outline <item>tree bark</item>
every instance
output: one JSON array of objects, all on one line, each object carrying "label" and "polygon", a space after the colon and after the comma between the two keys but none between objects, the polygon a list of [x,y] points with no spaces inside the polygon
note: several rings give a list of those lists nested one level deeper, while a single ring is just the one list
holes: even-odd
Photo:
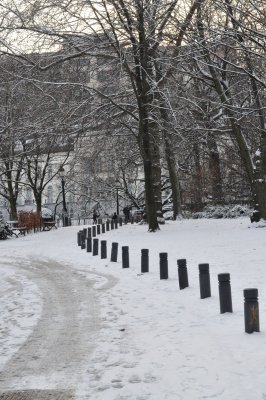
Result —
[{"label": "tree bark", "polygon": [[161,177],[160,158],[158,158],[159,150],[159,146],[157,141],[156,128],[153,129],[154,137],[152,134],[151,124],[148,122],[148,118],[144,117],[147,115],[147,111],[145,107],[141,107],[139,130],[139,144],[143,160],[144,170],[145,194],[145,199],[147,218],[149,227],[149,231],[154,232],[159,229],[159,218],[161,211]]},{"label": "tree bark", "polygon": [[167,111],[166,106],[162,101],[160,105],[160,110],[162,121],[162,133],[164,142],[165,156],[167,167],[169,174],[169,178],[172,192],[173,214],[173,218],[175,221],[177,217],[181,212],[181,203],[180,188],[176,165],[175,155],[173,149],[173,143],[172,136],[169,125],[168,120],[168,115]]},{"label": "tree bark", "polygon": [[215,138],[213,134],[209,133],[207,137],[207,142],[209,153],[209,166],[211,183],[212,195],[212,200],[214,204],[224,204],[224,200],[222,180],[220,165],[220,158],[218,149],[217,144]]}]

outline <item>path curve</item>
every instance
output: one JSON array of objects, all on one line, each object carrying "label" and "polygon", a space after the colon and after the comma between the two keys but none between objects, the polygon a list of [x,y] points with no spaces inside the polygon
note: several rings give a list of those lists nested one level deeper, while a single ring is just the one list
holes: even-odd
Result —
[{"label": "path curve", "polygon": [[[0,391],[15,389],[30,389],[39,384],[44,383],[53,389],[75,389],[95,347],[100,326],[99,311],[99,303],[91,280],[85,278],[78,272],[55,261],[47,260],[32,259],[29,267],[28,259],[23,265],[23,259],[20,263],[19,271],[23,273],[37,285],[41,292],[43,305],[42,314],[32,333],[26,341],[6,364],[4,369],[0,374]],[[110,276],[98,274],[108,280],[101,290],[109,290],[116,283],[116,279]]]}]

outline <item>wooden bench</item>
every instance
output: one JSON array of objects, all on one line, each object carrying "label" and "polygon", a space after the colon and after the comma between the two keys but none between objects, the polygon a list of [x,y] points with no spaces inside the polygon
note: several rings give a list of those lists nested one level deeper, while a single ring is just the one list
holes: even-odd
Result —
[{"label": "wooden bench", "polygon": [[25,227],[15,227],[17,228],[13,228],[12,231],[19,231],[19,235],[21,235],[25,236],[27,231],[27,228]]},{"label": "wooden bench", "polygon": [[56,221],[44,221],[42,222],[43,228],[42,230],[45,231],[49,231],[53,228],[57,229],[56,222]]}]

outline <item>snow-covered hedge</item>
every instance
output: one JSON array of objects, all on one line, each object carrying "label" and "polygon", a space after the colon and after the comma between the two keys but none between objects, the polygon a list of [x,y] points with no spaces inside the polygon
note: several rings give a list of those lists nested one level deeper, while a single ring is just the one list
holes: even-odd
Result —
[{"label": "snow-covered hedge", "polygon": [[226,205],[224,206],[206,206],[203,210],[202,212],[197,212],[192,214],[192,218],[196,219],[203,218],[214,218],[218,219],[223,218],[236,218],[244,216],[248,216],[251,214],[252,210],[248,206],[242,205]]}]

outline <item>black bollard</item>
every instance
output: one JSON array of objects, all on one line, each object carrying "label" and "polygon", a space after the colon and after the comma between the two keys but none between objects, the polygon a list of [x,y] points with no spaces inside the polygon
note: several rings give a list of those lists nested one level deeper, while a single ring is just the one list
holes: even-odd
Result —
[{"label": "black bollard", "polygon": [[114,222],[115,229],[118,229],[118,221],[116,219]]},{"label": "black bollard", "polygon": [[86,247],[86,237],[83,231],[81,234],[81,249],[85,249]]},{"label": "black bollard", "polygon": [[100,235],[101,233],[101,225],[97,224],[97,234]]},{"label": "black bollard", "polygon": [[161,253],[159,254],[160,260],[160,279],[168,279],[168,253]]},{"label": "black bollard", "polygon": [[205,263],[201,264],[199,264],[199,272],[200,292],[200,298],[202,299],[206,298],[211,297],[210,281],[209,268],[209,264]]},{"label": "black bollard", "polygon": [[134,224],[134,218],[132,217],[130,218],[131,224]]},{"label": "black bollard", "polygon": [[92,254],[93,256],[98,255],[98,244],[99,240],[98,238],[94,238],[93,241],[93,252]]},{"label": "black bollard", "polygon": [[111,257],[110,261],[113,262],[117,262],[118,250],[118,243],[114,242],[112,244],[111,253]]},{"label": "black bollard", "polygon": [[101,259],[106,259],[107,257],[107,241],[105,240],[101,240]]},{"label": "black bollard", "polygon": [[96,237],[96,227],[94,224],[92,227],[92,237]]},{"label": "black bollard", "polygon": [[147,249],[141,249],[141,272],[144,273],[149,272],[149,250]]},{"label": "black bollard", "polygon": [[179,259],[178,261],[177,259],[178,270],[179,282],[179,286],[180,290],[187,288],[189,286],[188,279],[187,267],[187,263],[186,259]]},{"label": "black bollard", "polygon": [[110,223],[108,219],[106,222],[106,231],[109,231],[110,229]]},{"label": "black bollard", "polygon": [[230,274],[228,273],[222,273],[218,274],[219,289],[220,309],[220,313],[231,312],[232,314],[232,302],[231,291],[230,278]]},{"label": "black bollard", "polygon": [[245,302],[244,304],[245,326],[245,332],[248,333],[258,332],[260,331],[259,322],[259,314],[258,293],[258,289],[254,288],[250,288],[248,289],[244,289],[244,298]]},{"label": "black bollard", "polygon": [[122,217],[120,217],[119,220],[119,225],[121,228],[122,224]]},{"label": "black bollard", "polygon": [[102,224],[102,233],[105,233],[105,224]]},{"label": "black bollard", "polygon": [[89,237],[87,239],[87,252],[92,252],[92,239],[93,238]]},{"label": "black bollard", "polygon": [[82,232],[80,230],[77,235],[78,246],[81,246],[81,236]]},{"label": "black bollard", "polygon": [[122,246],[122,268],[129,268],[129,247],[127,246]]},{"label": "black bollard", "polygon": [[87,236],[88,238],[92,236],[92,229],[90,226],[87,230]]},{"label": "black bollard", "polygon": [[115,229],[114,228],[114,221],[112,219],[110,225],[111,226],[111,230]]}]

